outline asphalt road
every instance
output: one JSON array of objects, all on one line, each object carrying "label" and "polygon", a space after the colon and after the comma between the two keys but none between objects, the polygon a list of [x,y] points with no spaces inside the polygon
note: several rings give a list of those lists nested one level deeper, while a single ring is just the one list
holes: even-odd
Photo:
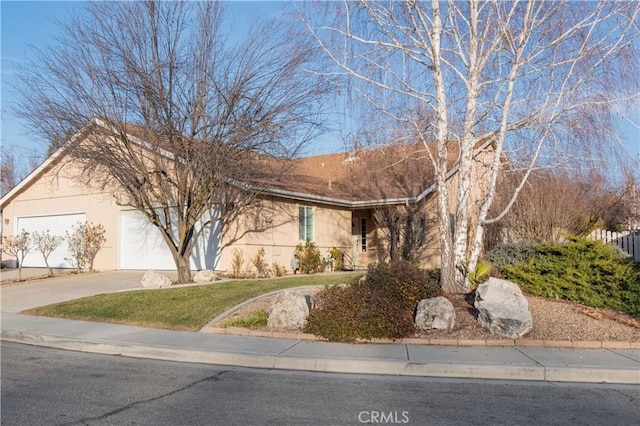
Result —
[{"label": "asphalt road", "polygon": [[620,385],[580,385],[548,383],[441,379],[330,374],[242,369],[78,353],[3,342],[1,350],[2,376],[1,425],[332,425],[353,424],[478,425],[638,425],[640,418],[640,387]]}]

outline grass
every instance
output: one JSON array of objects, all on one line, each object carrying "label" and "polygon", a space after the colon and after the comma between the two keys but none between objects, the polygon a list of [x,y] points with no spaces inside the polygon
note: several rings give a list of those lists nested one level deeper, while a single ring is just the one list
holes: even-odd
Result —
[{"label": "grass", "polygon": [[344,273],[325,275],[303,275],[263,280],[250,280],[230,281],[202,286],[124,292],[105,294],[54,304],[25,311],[26,314],[90,321],[108,322],[166,329],[197,331],[218,315],[242,302],[266,293],[278,290],[302,286],[317,285],[331,285],[347,282],[361,275],[357,273]]},{"label": "grass", "polygon": [[248,328],[263,327],[267,325],[268,321],[268,313],[265,309],[261,309],[255,312],[254,312],[247,318],[238,318],[226,321],[220,325],[223,327],[239,327]]}]

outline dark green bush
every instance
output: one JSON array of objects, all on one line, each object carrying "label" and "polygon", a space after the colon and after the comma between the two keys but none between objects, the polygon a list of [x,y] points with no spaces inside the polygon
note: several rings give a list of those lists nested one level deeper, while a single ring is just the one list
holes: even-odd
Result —
[{"label": "dark green bush", "polygon": [[404,309],[379,292],[355,283],[347,287],[327,287],[317,295],[315,308],[310,312],[305,330],[307,332],[327,338],[331,341],[352,342],[358,339],[385,338],[399,338],[411,335],[415,332],[413,321],[413,313]]},{"label": "dark green bush", "polygon": [[508,265],[512,265],[526,263],[536,252],[536,250],[532,244],[528,243],[521,243],[517,244],[506,244],[498,246],[486,254],[486,258],[493,266],[499,270]]},{"label": "dark green bush", "polygon": [[401,260],[393,263],[384,263],[372,265],[368,268],[366,280],[361,284],[373,290],[380,292],[392,301],[399,304],[403,309],[413,311],[420,300],[441,295],[440,280],[440,274],[439,270],[426,270],[419,268],[416,264],[406,261]]},{"label": "dark green bush", "polygon": [[384,338],[399,338],[413,335],[415,331],[413,320],[415,308],[421,299],[437,296],[441,294],[439,283],[439,271],[425,271],[406,261],[391,264],[381,264],[370,266],[365,280],[353,282],[350,286],[327,288],[318,294],[315,308],[311,311],[305,331],[327,338],[332,341],[350,342],[359,339]]},{"label": "dark green bush", "polygon": [[565,244],[549,244],[537,246],[525,261],[503,266],[499,269],[505,277],[518,283],[525,290],[536,295],[574,301],[588,306],[611,309],[640,317],[640,264],[618,256],[614,248],[601,242],[588,240],[584,238],[568,237],[569,241]]},{"label": "dark green bush", "polygon": [[320,251],[314,243],[308,240],[304,245],[299,243],[296,247],[295,251],[299,264],[299,268],[302,273],[311,274],[318,272],[323,272],[325,267],[324,260],[321,255]]}]

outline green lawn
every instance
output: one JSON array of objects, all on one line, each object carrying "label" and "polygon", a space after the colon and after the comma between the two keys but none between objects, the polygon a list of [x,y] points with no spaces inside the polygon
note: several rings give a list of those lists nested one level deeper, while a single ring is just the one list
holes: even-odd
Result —
[{"label": "green lawn", "polygon": [[301,286],[318,285],[330,285],[348,282],[361,273],[341,273],[326,275],[303,275],[261,280],[245,280],[231,281],[200,286],[152,290],[143,290],[99,295],[41,307],[25,311],[26,314],[83,320],[108,322],[178,330],[198,330],[224,311],[242,302],[257,296],[277,290]]}]

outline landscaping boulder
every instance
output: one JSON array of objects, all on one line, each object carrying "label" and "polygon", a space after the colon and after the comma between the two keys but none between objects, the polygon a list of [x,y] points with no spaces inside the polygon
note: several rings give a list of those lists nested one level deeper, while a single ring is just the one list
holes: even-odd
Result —
[{"label": "landscaping boulder", "polygon": [[161,274],[151,270],[148,270],[144,275],[142,279],[141,283],[144,288],[149,288],[156,289],[170,287],[172,283],[169,278]]},{"label": "landscaping boulder", "polygon": [[452,303],[445,297],[434,297],[436,298],[424,299],[419,302],[416,313],[415,322],[416,328],[422,331],[433,329],[445,329],[450,330],[454,327],[455,319],[455,309]]},{"label": "landscaping boulder", "polygon": [[207,283],[215,281],[219,279],[218,275],[212,270],[200,270],[202,271],[197,271],[193,276],[193,281],[196,283]]},{"label": "landscaping boulder", "polygon": [[533,319],[528,307],[528,302],[517,285],[508,281],[495,278],[490,278],[487,282],[477,287],[474,305],[478,311],[478,321],[485,328],[494,334],[513,339],[521,337],[533,329]]},{"label": "landscaping boulder", "polygon": [[279,295],[271,306],[269,313],[267,325],[267,330],[278,331],[297,331],[303,328],[309,314],[309,307],[304,295],[297,294],[291,291],[285,291]]}]

